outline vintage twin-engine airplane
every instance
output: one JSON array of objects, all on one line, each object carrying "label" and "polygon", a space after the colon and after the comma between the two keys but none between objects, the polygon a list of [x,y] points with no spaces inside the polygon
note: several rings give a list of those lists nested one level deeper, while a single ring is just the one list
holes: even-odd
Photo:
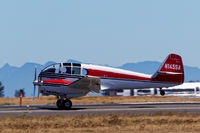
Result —
[{"label": "vintage twin-engine airplane", "polygon": [[[89,64],[67,63],[59,63],[51,65],[42,70],[39,75],[36,81],[36,71],[35,74],[35,81],[33,82],[34,86],[38,85],[38,93],[42,93],[48,95],[56,95],[58,98],[57,103],[57,107],[61,109],[70,109],[73,103],[69,100],[72,98],[84,96],[90,91],[99,92],[100,90],[113,89],[131,89],[138,88],[136,89],[153,88],[160,88],[160,94],[163,95],[166,93],[161,89],[164,87],[169,87],[181,84],[184,82],[184,70],[183,66],[182,59],[179,55],[174,54],[170,54],[166,59],[158,70],[154,75],[149,75],[121,69]],[[35,92],[35,86],[34,89]]]}]

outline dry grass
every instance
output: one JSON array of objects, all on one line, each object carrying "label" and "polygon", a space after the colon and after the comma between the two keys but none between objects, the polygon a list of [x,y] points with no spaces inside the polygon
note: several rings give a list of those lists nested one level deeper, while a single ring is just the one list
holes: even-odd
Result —
[{"label": "dry grass", "polygon": [[[101,133],[118,133],[141,132],[148,133],[152,132],[157,133],[163,133],[174,132],[178,133],[187,132],[197,133],[200,132],[200,114],[156,114],[152,115],[114,115],[92,116],[76,116],[72,117],[68,116],[42,117],[7,117],[0,118],[0,132],[17,133],[24,133],[28,132],[35,133],[71,132],[76,133],[100,132]],[[86,97],[76,98],[71,101],[75,104],[83,104],[106,103],[128,103],[151,102],[171,102],[200,101],[200,98],[193,99],[189,99],[186,97],[176,97],[168,96],[160,97],[162,96],[122,97],[111,97],[89,96],[84,96]],[[49,97],[40,97],[38,101],[38,99],[33,100],[32,98],[23,98],[23,105],[40,104],[54,104],[56,101],[56,97],[51,96]],[[19,98],[0,98],[0,105],[19,105]]]},{"label": "dry grass", "polygon": [[129,115],[125,116],[119,115],[92,116],[79,116],[73,117],[65,116],[59,117],[61,116],[51,117],[18,117],[0,118],[0,132],[11,132],[20,133],[31,132],[44,133],[49,132],[47,133],[56,132],[71,132],[76,133],[85,132],[116,133],[143,132],[148,133],[152,132],[157,133],[163,133],[174,132],[178,133],[187,132],[192,132],[196,133],[200,132],[200,115],[188,115],[190,114],[184,115],[171,114],[161,115],[158,114],[154,115]]},{"label": "dry grass", "polygon": [[[83,96],[85,97],[76,98],[72,99],[73,104],[87,104],[106,103],[134,103],[153,102],[200,102],[200,98],[194,98],[190,99],[187,97],[169,96],[139,96],[135,97],[131,96],[127,97],[119,96],[112,96],[114,97],[108,96],[103,97],[101,96]],[[45,105],[48,104],[55,104],[56,100],[57,100],[56,97],[52,96],[42,96],[41,98],[40,96],[38,100],[37,97],[34,101],[33,98],[29,97],[23,98],[23,105],[43,104]],[[0,105],[19,105],[19,98],[0,98]]]}]

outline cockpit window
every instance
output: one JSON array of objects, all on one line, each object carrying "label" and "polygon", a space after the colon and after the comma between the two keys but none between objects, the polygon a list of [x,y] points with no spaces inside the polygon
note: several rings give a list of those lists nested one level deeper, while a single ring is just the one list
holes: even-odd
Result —
[{"label": "cockpit window", "polygon": [[48,69],[44,71],[47,72],[55,73],[55,70],[57,69],[53,68],[48,68]]},{"label": "cockpit window", "polygon": [[54,64],[50,66],[49,66],[42,70],[43,72],[56,73],[66,74],[73,75],[80,75],[85,74],[83,75],[87,74],[87,71],[85,69],[81,69],[81,64],[73,63],[61,63],[57,64]]},{"label": "cockpit window", "polygon": [[59,73],[60,71],[60,64],[53,64],[53,65],[46,67],[43,71],[43,72],[54,73]]}]

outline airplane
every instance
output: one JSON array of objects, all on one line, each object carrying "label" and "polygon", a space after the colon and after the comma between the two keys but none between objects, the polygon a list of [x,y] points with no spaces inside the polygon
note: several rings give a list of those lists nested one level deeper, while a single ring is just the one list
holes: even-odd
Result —
[{"label": "airplane", "polygon": [[161,88],[166,87],[170,87],[182,84],[184,81],[184,69],[182,59],[180,55],[174,54],[169,54],[165,60],[155,74],[151,75],[121,69],[104,66],[88,64],[74,63],[58,63],[50,65],[43,69],[39,74],[36,80],[37,71],[35,68],[35,76],[33,84],[34,84],[34,94],[36,89],[36,86],[38,86],[38,98],[40,93],[47,95],[54,95],[58,97],[56,104],[59,109],[70,109],[72,106],[71,98],[75,98],[87,95],[91,91],[99,93],[101,89],[102,90],[115,89],[135,89],[156,88],[160,88],[160,95],[165,95],[165,91]]}]

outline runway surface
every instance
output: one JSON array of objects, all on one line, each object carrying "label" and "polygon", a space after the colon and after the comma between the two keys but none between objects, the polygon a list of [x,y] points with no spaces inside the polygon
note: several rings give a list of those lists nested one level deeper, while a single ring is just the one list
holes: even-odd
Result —
[{"label": "runway surface", "polygon": [[200,114],[200,102],[190,102],[192,103],[186,102],[188,103],[146,103],[118,104],[98,104],[78,105],[73,105],[71,110],[60,110],[54,105],[34,105],[29,107],[25,106],[19,107],[21,106],[0,106],[0,117],[19,116],[34,116],[32,117],[39,116],[80,116],[97,115],[118,114],[125,115],[130,114],[128,115],[134,114],[132,115],[147,114],[153,114],[157,113],[161,114],[170,113],[177,113],[186,114],[184,113],[191,114],[189,113],[196,114]]}]

